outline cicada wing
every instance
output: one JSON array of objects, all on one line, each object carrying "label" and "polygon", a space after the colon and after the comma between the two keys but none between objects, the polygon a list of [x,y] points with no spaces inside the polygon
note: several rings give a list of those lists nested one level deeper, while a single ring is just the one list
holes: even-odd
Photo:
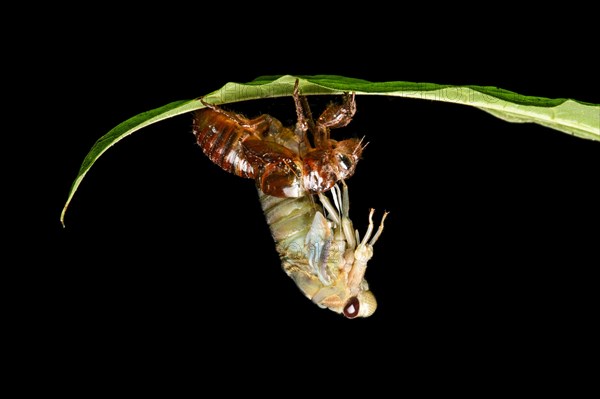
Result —
[{"label": "cicada wing", "polygon": [[305,245],[307,253],[308,263],[312,270],[319,278],[324,285],[330,285],[332,280],[327,270],[327,262],[333,239],[333,233],[328,221],[321,212],[317,211],[314,218],[310,229],[305,239]]}]

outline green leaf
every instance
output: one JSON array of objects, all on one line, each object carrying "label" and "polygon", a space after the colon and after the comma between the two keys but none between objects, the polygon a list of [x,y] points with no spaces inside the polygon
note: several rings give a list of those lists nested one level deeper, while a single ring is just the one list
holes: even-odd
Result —
[{"label": "green leaf", "polygon": [[[333,95],[352,91],[359,95],[376,95],[393,96],[455,103],[476,107],[508,122],[523,123],[535,123],[585,139],[600,141],[600,105],[565,98],[553,99],[523,95],[495,87],[479,86],[461,86],[397,81],[389,82],[373,82],[352,78],[328,75],[296,76],[286,75],[282,76],[263,76],[244,84],[231,82],[226,84],[222,88],[203,97],[207,103],[222,104],[257,99],[291,96],[296,78],[300,79],[299,86],[303,95]],[[66,211],[77,189],[85,176],[95,162],[106,150],[119,141],[142,128],[165,119],[204,108],[199,99],[172,102],[164,106],[136,115],[115,127],[97,141],[85,158],[75,180],[72,185],[60,217],[63,227]]]}]

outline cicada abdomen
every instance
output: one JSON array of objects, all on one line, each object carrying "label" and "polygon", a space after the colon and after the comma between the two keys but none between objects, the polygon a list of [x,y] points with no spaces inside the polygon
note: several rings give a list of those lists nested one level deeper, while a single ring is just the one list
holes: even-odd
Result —
[{"label": "cicada abdomen", "polygon": [[229,113],[221,112],[211,108],[206,108],[195,112],[193,120],[193,131],[198,144],[211,161],[226,171],[245,178],[255,178],[254,168],[248,160],[241,143],[250,136],[260,134],[263,126],[259,121],[242,120],[240,116],[233,117]]},{"label": "cicada abdomen", "polygon": [[369,215],[369,227],[362,240],[354,229],[348,213],[349,209],[348,189],[345,182],[341,191],[336,183],[331,190],[333,203],[323,194],[302,196],[297,198],[280,198],[264,194],[259,189],[259,198],[285,272],[295,283],[305,296],[321,308],[327,308],[348,318],[367,317],[373,314],[377,305],[375,298],[365,278],[367,263],[373,255],[373,247],[383,230],[383,224],[388,212],[385,212],[377,231],[373,234],[374,226],[372,218],[374,212],[372,208]]}]

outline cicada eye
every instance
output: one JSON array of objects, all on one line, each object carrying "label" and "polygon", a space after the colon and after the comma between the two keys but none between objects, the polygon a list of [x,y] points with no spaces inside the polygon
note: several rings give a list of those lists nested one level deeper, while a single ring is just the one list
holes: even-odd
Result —
[{"label": "cicada eye", "polygon": [[350,319],[357,317],[359,313],[360,309],[360,303],[357,297],[351,297],[348,301],[344,307],[343,312],[344,316]]},{"label": "cicada eye", "polygon": [[349,170],[351,169],[353,165],[353,161],[347,156],[344,154],[338,154],[338,161],[341,167],[345,169],[345,170]]}]

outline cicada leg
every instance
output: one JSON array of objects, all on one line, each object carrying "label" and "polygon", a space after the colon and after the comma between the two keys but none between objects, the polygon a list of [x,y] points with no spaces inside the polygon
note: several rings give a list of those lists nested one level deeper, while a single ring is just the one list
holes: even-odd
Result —
[{"label": "cicada leg", "polygon": [[330,138],[330,129],[340,128],[348,125],[351,121],[356,111],[355,93],[354,92],[350,94],[345,93],[343,103],[339,104],[332,103],[326,108],[316,121],[314,132],[314,140],[316,148],[324,149],[328,149],[331,147]]},{"label": "cicada leg", "polygon": [[367,265],[367,262],[373,257],[373,246],[380,236],[384,227],[384,222],[389,212],[385,211],[378,229],[373,237],[371,237],[374,229],[374,224],[373,219],[374,209],[371,207],[369,215],[369,224],[366,232],[361,242],[358,230],[356,230],[356,242],[359,242],[354,252],[354,262],[348,276],[349,285],[358,287],[363,280]]},{"label": "cicada leg", "polygon": [[236,123],[240,126],[244,128],[257,133],[260,132],[260,134],[256,134],[254,135],[261,138],[265,135],[268,134],[270,130],[276,129],[281,129],[281,123],[266,113],[253,119],[249,119],[233,112],[230,112],[214,104],[209,103],[200,98],[201,103],[213,111],[223,115]]},{"label": "cicada leg", "polygon": [[340,128],[349,124],[356,112],[356,107],[355,94],[353,91],[351,94],[347,93],[344,94],[344,101],[340,104],[330,104],[317,119],[316,125],[319,130]]},{"label": "cicada leg", "polygon": [[312,147],[306,133],[310,131],[314,136],[315,132],[315,123],[307,100],[305,96],[300,95],[299,86],[299,80],[296,78],[293,95],[297,117],[295,132],[297,139],[300,144],[299,155],[302,156]]},{"label": "cicada leg", "polygon": [[318,193],[319,198],[323,206],[327,211],[329,216],[336,225],[341,226],[341,231],[347,244],[346,247],[353,250],[356,246],[355,234],[352,222],[349,216],[349,200],[348,187],[342,179],[343,191],[341,191],[337,183],[332,187],[331,191],[334,204],[322,193]]},{"label": "cicada leg", "polygon": [[367,231],[360,245],[366,246],[367,244],[372,247],[376,242],[380,236],[383,230],[384,226],[384,222],[386,218],[389,213],[388,211],[384,212],[383,216],[378,229],[373,237],[368,241],[371,236],[373,232],[374,226],[373,218],[374,210],[372,207],[369,214],[369,222],[368,226]]}]

